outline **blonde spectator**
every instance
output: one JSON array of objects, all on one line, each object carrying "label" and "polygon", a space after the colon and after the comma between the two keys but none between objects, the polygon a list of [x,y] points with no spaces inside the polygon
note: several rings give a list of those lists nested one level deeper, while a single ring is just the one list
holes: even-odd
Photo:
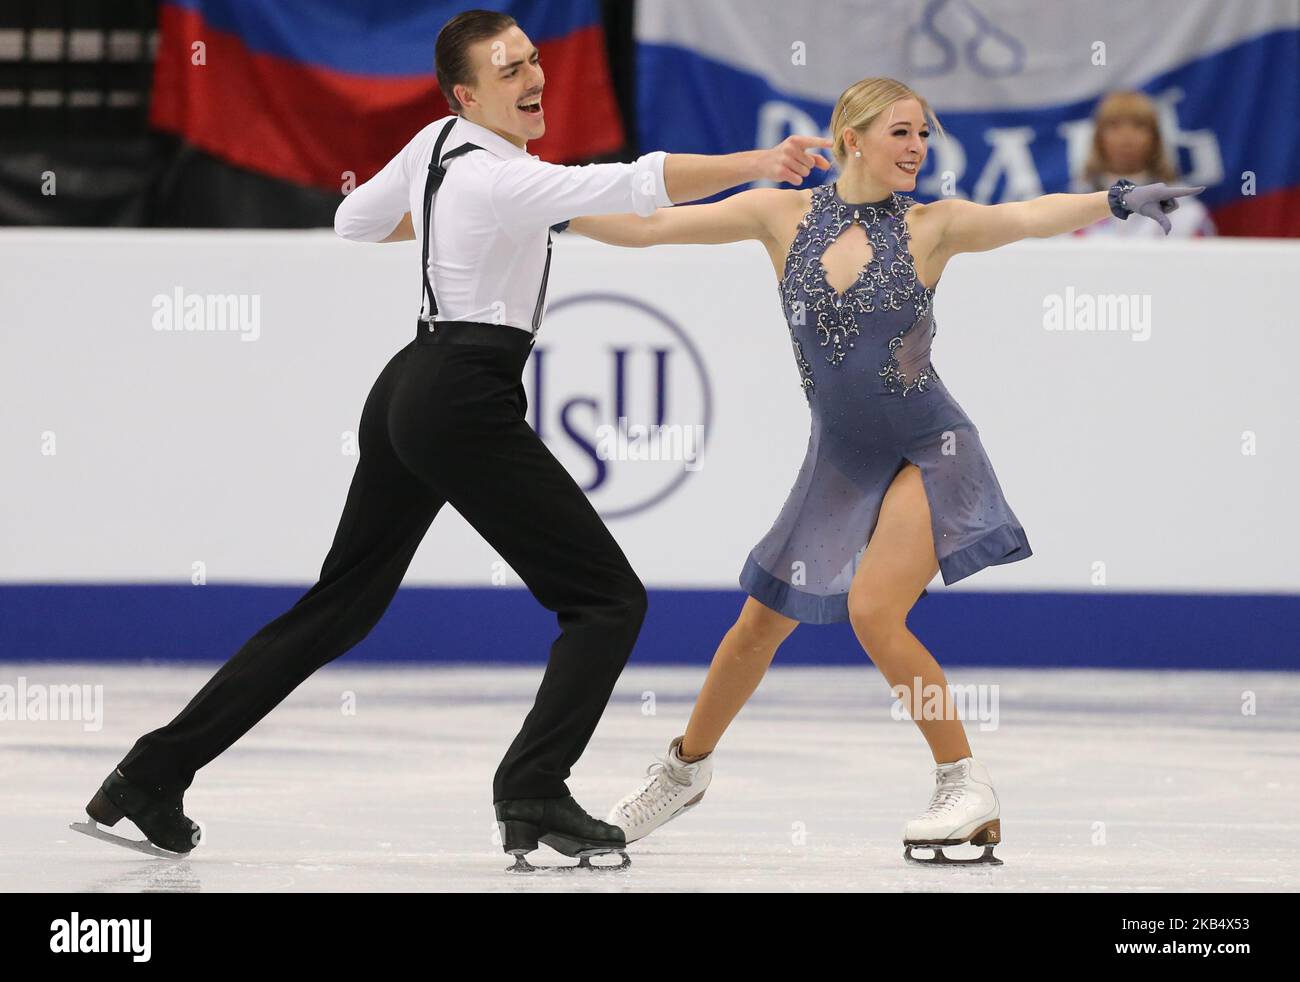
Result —
[{"label": "blonde spectator", "polygon": [[[1118,91],[1104,97],[1094,112],[1094,133],[1091,151],[1083,173],[1084,181],[1095,190],[1104,190],[1122,177],[1139,185],[1161,182],[1172,185],[1178,183],[1179,175],[1166,150],[1154,102],[1142,92]],[[1216,230],[1205,206],[1191,197],[1180,199],[1178,209],[1169,214],[1172,230],[1169,237],[1215,236]],[[1115,222],[1103,220],[1075,232],[1079,235],[1150,239],[1165,238],[1162,230],[1152,222]]]}]

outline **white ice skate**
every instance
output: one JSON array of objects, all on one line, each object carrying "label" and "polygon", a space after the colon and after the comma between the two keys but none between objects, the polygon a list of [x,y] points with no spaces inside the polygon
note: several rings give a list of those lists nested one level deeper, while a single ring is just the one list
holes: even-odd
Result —
[{"label": "white ice skate", "polygon": [[[993,856],[993,847],[1001,842],[999,802],[986,767],[971,757],[936,767],[936,787],[927,811],[920,817],[907,823],[904,830],[905,858],[910,863],[925,865],[1001,865],[1002,861]],[[983,847],[982,855],[972,858],[951,858],[944,854],[943,847],[967,844]],[[915,857],[913,847],[925,847],[934,854],[927,858]]]},{"label": "white ice skate", "polygon": [[678,752],[683,737],[677,737],[671,742],[668,754],[647,767],[647,778],[640,787],[619,801],[607,816],[606,821],[623,829],[628,844],[636,841],[697,805],[702,798],[711,780],[712,760],[711,754],[691,764],[682,760]]}]

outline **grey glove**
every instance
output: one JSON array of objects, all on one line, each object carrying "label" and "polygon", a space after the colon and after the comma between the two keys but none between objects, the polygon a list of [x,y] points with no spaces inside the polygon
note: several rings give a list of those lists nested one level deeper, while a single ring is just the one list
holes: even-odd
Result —
[{"label": "grey glove", "polygon": [[1120,180],[1110,190],[1109,197],[1112,213],[1125,220],[1131,214],[1141,214],[1158,223],[1167,236],[1171,230],[1171,224],[1166,215],[1178,207],[1177,197],[1199,194],[1205,190],[1205,186],[1194,187],[1170,186],[1161,182],[1137,187],[1127,180]]}]

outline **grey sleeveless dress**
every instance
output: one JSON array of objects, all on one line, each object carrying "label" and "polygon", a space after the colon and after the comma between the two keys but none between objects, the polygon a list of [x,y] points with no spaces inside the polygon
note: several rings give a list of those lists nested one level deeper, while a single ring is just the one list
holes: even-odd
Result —
[{"label": "grey sleeveless dress", "polygon": [[[885,491],[908,460],[919,466],[931,513],[934,541],[943,582],[950,585],[987,566],[1019,561],[1032,555],[1025,532],[1006,501],[974,424],[946,389],[929,358],[936,329],[932,312],[933,293],[918,282],[904,218],[915,200],[897,193],[882,202],[851,204],[841,200],[834,184],[818,187],[790,248],[779,289],[801,382],[811,410],[811,430],[806,456],[787,500],[771,529],[749,554],[739,578],[742,588],[765,606],[805,623],[847,622],[850,583],[876,525]],[[864,227],[874,255],[843,294],[829,287],[820,257],[852,222]]]}]

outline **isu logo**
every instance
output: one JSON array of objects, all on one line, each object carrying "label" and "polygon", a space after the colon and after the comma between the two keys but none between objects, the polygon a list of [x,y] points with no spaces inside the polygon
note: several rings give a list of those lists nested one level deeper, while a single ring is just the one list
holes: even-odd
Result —
[{"label": "isu logo", "polygon": [[661,502],[703,466],[704,441],[711,421],[711,393],[703,360],[683,329],[658,309],[632,297],[610,293],[590,293],[565,298],[548,305],[544,334],[535,347],[527,377],[530,423],[591,499],[601,516],[608,519],[634,514]]}]

